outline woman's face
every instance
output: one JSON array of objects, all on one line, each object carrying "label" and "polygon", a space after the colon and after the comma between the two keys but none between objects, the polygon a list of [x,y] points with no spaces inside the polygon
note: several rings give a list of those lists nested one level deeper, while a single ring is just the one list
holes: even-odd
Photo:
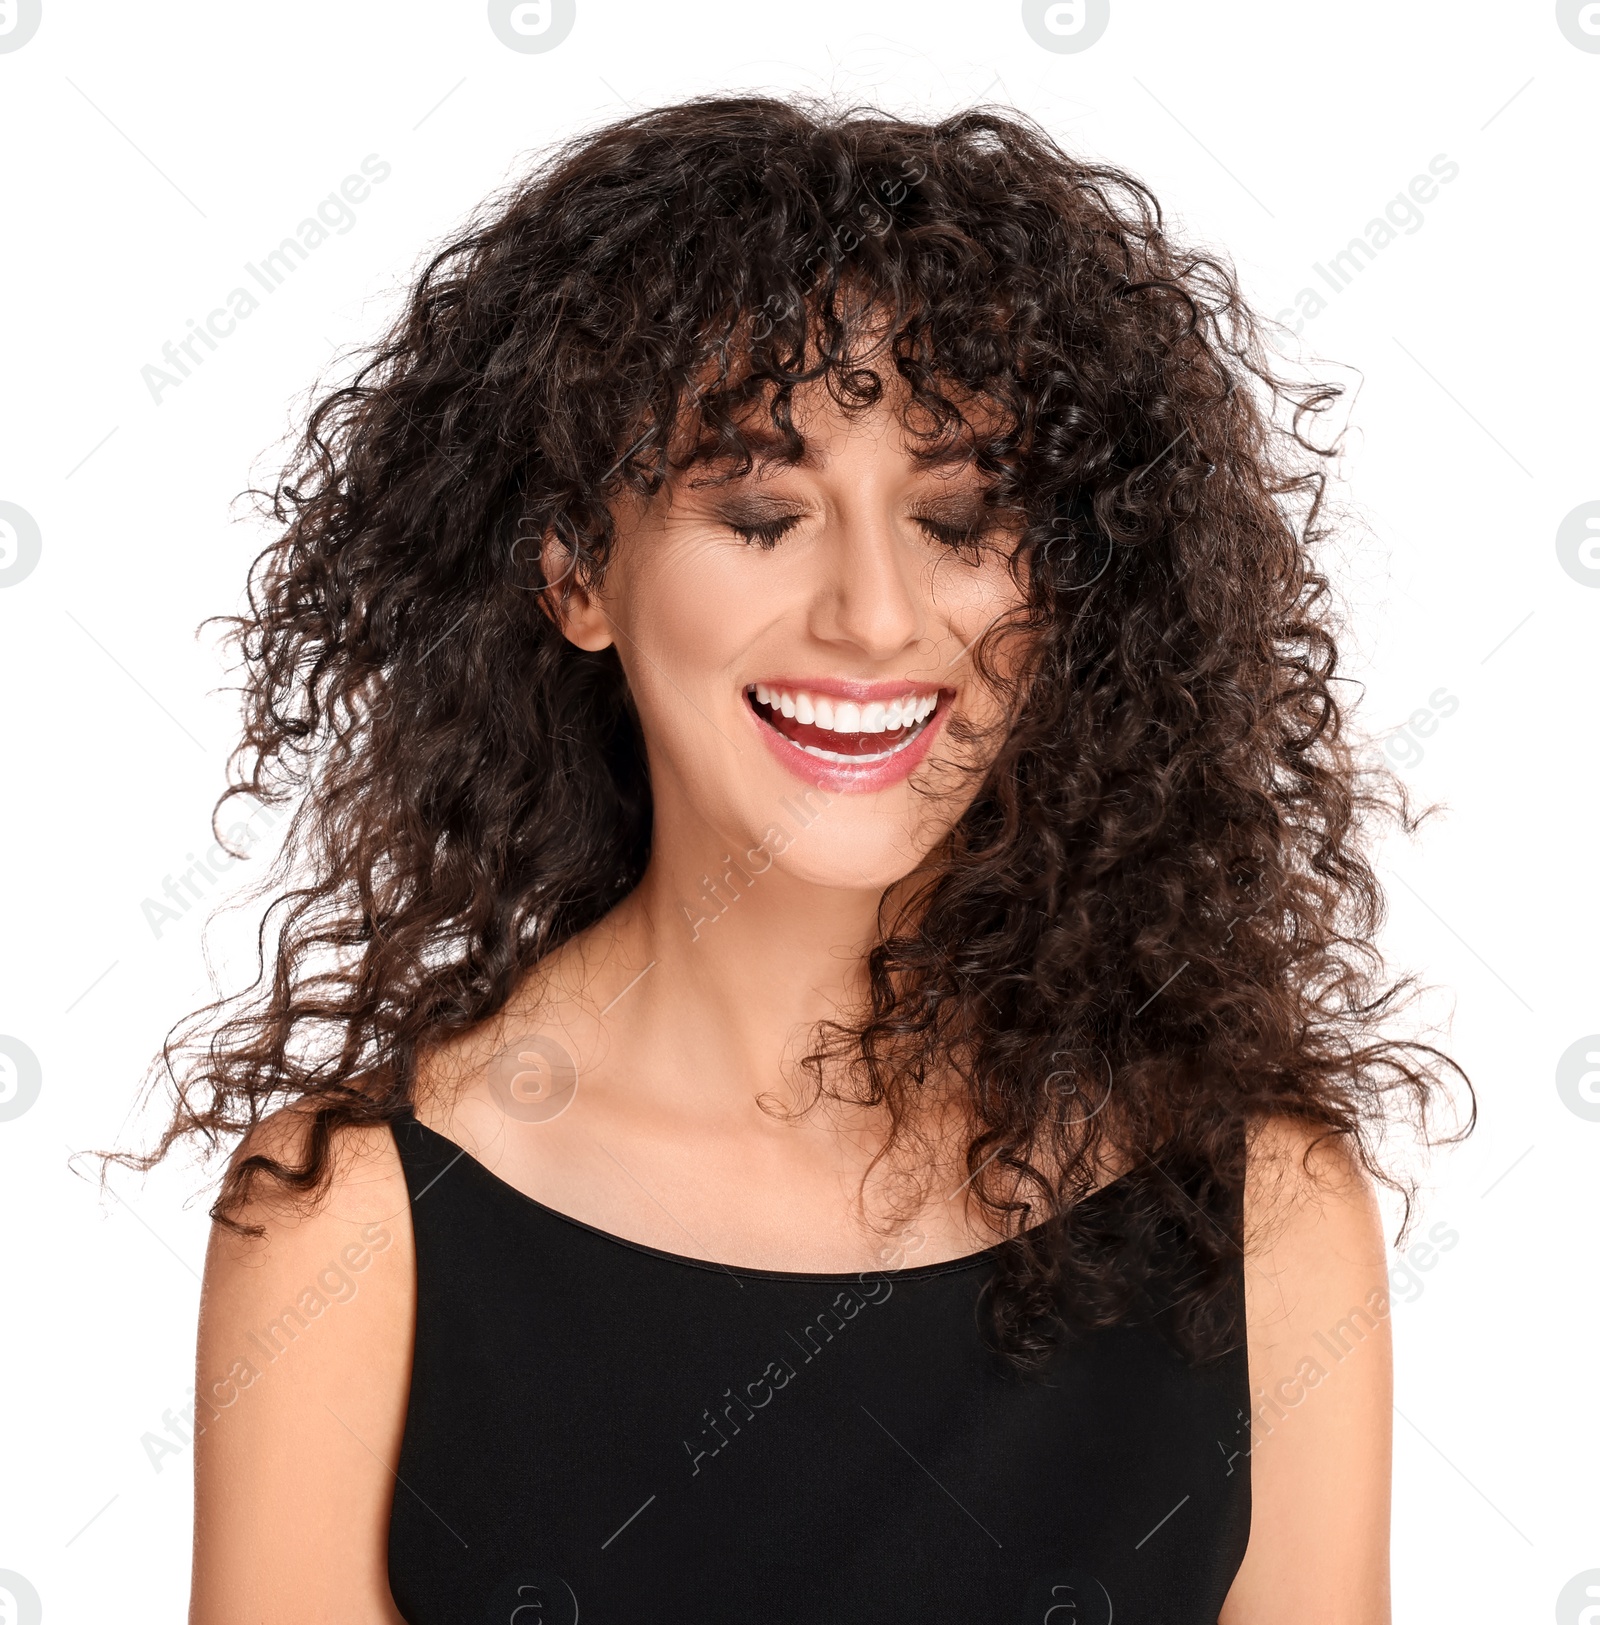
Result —
[{"label": "woman's face", "polygon": [[[657,859],[666,859],[680,840],[693,855],[712,845],[741,863],[827,886],[880,889],[907,875],[962,815],[999,745],[1005,724],[999,699],[980,682],[969,655],[974,642],[1021,600],[1007,563],[1022,524],[983,505],[983,479],[965,458],[932,467],[914,460],[893,404],[847,416],[819,382],[795,393],[793,419],[807,446],[801,465],[758,461],[748,476],[718,481],[719,470],[696,464],[650,499],[619,505],[617,546],[598,592],[574,591],[564,620],[568,637],[587,649],[616,646],[641,718],[655,802]],[[984,730],[980,743],[961,745],[950,733],[957,718]]]}]

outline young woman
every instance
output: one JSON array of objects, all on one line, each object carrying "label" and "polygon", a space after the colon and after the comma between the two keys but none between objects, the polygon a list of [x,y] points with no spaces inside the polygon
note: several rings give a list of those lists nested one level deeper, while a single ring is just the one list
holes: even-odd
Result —
[{"label": "young woman", "polygon": [[1373,797],[1348,744],[1314,545],[1323,477],[1302,426],[1332,395],[1281,381],[1228,271],[1171,243],[1149,194],[1120,172],[1075,161],[1025,121],[977,112],[926,125],[764,99],[712,99],[642,114],[571,145],[436,257],[358,379],[315,407],[238,629],[248,674],[240,794],[296,796],[270,973],[257,996],[175,1054],[181,1104],[167,1138],[245,1134],[222,1184],[204,1294],[197,1378],[196,1622],[987,1622],[1370,1625],[1386,1620],[1390,1374],[1376,1130],[1425,1104],[1447,1061],[1378,1030],[1395,1001],[1370,943],[1381,902],[1360,838]]}]

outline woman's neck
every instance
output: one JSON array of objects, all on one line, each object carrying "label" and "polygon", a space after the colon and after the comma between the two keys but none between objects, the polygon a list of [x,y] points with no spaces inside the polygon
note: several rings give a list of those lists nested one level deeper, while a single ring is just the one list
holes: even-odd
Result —
[{"label": "woman's neck", "polygon": [[817,1022],[853,1010],[865,993],[865,956],[876,937],[880,888],[850,890],[814,886],[779,870],[730,856],[720,864],[653,862],[632,895],[573,947],[579,952],[597,1037],[608,1051],[639,1048],[692,1059],[692,1075],[678,1081],[708,1096],[727,1092],[747,1103],[753,1087],[776,1088]]}]

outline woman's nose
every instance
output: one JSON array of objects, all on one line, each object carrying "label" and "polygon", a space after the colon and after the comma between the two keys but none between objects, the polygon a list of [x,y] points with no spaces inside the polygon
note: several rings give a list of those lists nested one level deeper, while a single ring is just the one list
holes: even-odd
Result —
[{"label": "woman's nose", "polygon": [[855,503],[840,512],[830,525],[826,546],[818,552],[823,577],[816,583],[813,631],[825,641],[850,644],[874,662],[892,659],[923,636],[929,607],[923,601],[927,588],[924,560],[899,535],[894,514],[888,508]]}]

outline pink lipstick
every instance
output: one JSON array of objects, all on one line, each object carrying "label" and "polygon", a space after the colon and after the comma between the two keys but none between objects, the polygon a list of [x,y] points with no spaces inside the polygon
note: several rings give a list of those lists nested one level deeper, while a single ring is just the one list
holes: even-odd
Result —
[{"label": "pink lipstick", "polygon": [[746,703],[768,748],[791,773],[826,790],[863,793],[879,790],[906,778],[924,757],[943,722],[951,692],[928,683],[776,678],[747,686]]}]

